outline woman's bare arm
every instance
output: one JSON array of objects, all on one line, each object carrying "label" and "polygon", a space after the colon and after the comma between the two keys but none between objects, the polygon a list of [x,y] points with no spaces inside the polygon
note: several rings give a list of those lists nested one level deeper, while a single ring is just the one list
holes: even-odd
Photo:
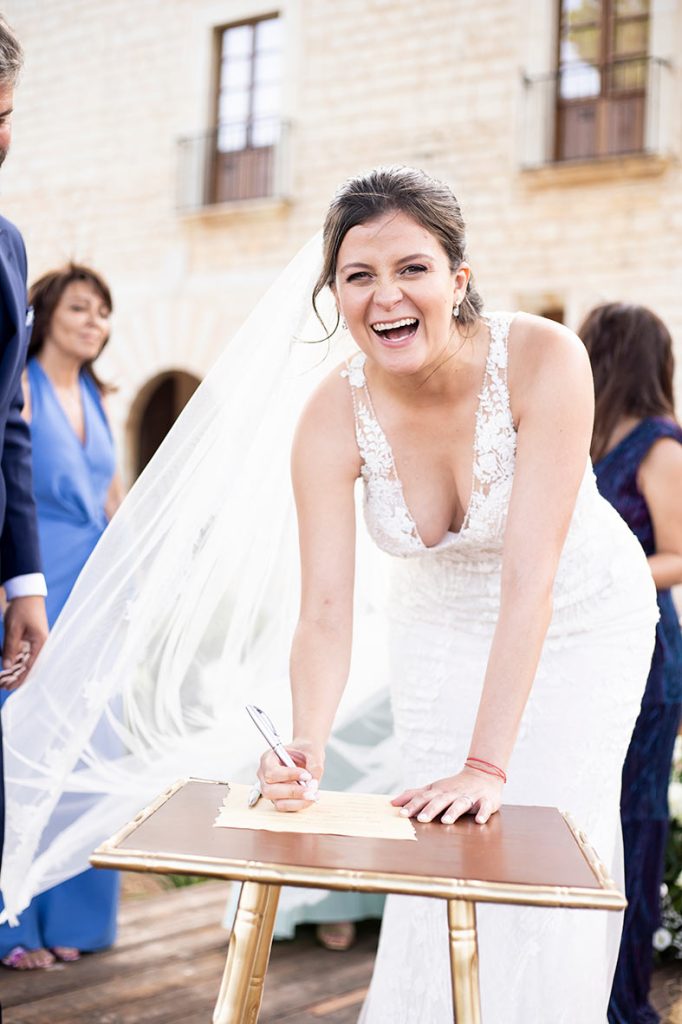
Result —
[{"label": "woman's bare arm", "polygon": [[[125,497],[125,489],[120,470],[116,468],[105,501],[104,508],[105,516],[110,522]],[[105,393],[100,395],[102,406],[107,420],[109,423],[111,418],[110,409],[109,395]]]},{"label": "woman's bare arm", "polygon": [[23,419],[29,424],[31,421],[31,397],[30,384],[28,376],[28,373],[25,369],[22,374],[21,381],[24,402],[21,414]]},{"label": "woman's bare arm", "polygon": [[[299,423],[292,452],[292,477],[298,518],[301,567],[301,601],[299,617],[292,643],[290,665],[293,706],[293,748],[306,755],[306,767],[316,780],[322,775],[324,749],[348,675],[351,654],[355,544],[354,484],[359,472],[360,461],[354,436],[351,400],[345,380],[327,379],[306,408]],[[307,806],[295,781],[301,774],[277,765],[272,758],[266,756],[261,765],[261,781],[264,795],[274,801],[279,810],[299,810]]]},{"label": "woman's bare arm", "polygon": [[[557,567],[588,458],[593,416],[593,385],[587,355],[580,340],[565,328],[522,314],[514,322],[510,347],[510,392],[518,430],[516,463],[504,541],[500,609],[491,647],[482,694],[469,753],[504,770],[510,758],[538,664],[552,612],[552,590]],[[451,777],[434,782],[432,786],[404,792],[393,802],[403,807],[403,813],[428,821],[442,813],[446,825],[472,808],[481,824],[501,806],[502,781],[498,778],[465,768]]]},{"label": "woman's bare arm", "polygon": [[504,540],[500,612],[490,652],[481,702],[472,738],[471,753],[505,768],[512,751],[520,722],[534,678],[552,611],[552,591],[557,568],[588,458],[593,416],[593,389],[588,357],[580,340],[564,328],[526,317],[532,335],[512,360],[520,386],[510,392],[519,396],[514,404],[518,422],[516,466]]},{"label": "woman's bare arm", "polygon": [[120,472],[117,468],[113,476],[105,502],[104,509],[107,520],[110,521],[122,502],[125,495],[125,490]]},{"label": "woman's bare arm", "polygon": [[673,438],[661,438],[653,445],[640,465],[637,477],[638,486],[646,502],[653,523],[656,553],[648,558],[655,584],[658,589],[666,589],[682,583],[682,445]]}]

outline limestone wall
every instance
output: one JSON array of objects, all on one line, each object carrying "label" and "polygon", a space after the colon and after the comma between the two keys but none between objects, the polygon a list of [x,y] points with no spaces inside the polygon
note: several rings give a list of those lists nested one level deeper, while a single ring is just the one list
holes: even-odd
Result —
[{"label": "limestone wall", "polygon": [[572,327],[595,301],[619,298],[648,304],[664,317],[682,347],[682,196],[679,55],[682,51],[682,0],[653,0],[652,53],[672,61],[655,104],[658,154],[652,157],[526,169],[535,142],[539,148],[549,129],[540,116],[535,126],[521,73],[550,71],[555,50],[554,0],[282,0],[279,8],[286,22],[284,116],[289,124],[287,200],[253,202],[188,215],[177,210],[178,139],[206,131],[211,121],[215,27],[274,10],[265,0],[5,0],[4,11],[25,44],[26,63],[16,102],[14,149],[0,173],[0,209],[24,230],[33,276],[70,257],[93,263],[110,279],[116,301],[115,334],[102,370],[121,386],[112,406],[117,430],[125,450],[125,424],[135,395],[153,375],[173,367],[202,375],[279,268],[319,226],[332,191],[343,177],[378,163],[411,162],[448,179],[460,196],[469,225],[470,257],[489,307],[542,309],[560,305]]}]

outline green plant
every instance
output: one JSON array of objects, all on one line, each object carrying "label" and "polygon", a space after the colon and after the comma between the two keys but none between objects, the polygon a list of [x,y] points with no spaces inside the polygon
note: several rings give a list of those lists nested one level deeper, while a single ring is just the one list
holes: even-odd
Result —
[{"label": "green plant", "polygon": [[170,882],[172,887],[176,887],[179,888],[201,883],[202,883],[208,880],[205,876],[178,874],[170,874],[166,876]]}]

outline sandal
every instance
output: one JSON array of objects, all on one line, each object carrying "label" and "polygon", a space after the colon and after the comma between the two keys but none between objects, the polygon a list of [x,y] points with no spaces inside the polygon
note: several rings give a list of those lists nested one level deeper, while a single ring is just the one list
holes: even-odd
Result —
[{"label": "sandal", "polygon": [[316,929],[316,939],[326,949],[331,951],[344,952],[351,948],[356,939],[356,931],[355,924],[350,921],[330,922],[318,925]]},{"label": "sandal", "polygon": [[51,952],[58,961],[66,963],[77,962],[81,957],[80,950],[74,947],[66,947],[58,946],[51,948]]},{"label": "sandal", "polygon": [[7,956],[2,959],[1,963],[8,968],[18,970],[29,970],[44,969],[52,965],[55,961],[55,957],[46,949],[29,950],[20,945],[13,948]]}]

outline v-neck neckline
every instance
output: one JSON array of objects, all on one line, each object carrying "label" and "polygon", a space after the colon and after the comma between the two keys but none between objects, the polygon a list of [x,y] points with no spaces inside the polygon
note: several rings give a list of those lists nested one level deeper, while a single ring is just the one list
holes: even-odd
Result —
[{"label": "v-neck neckline", "polygon": [[471,466],[471,488],[468,502],[460,528],[456,530],[448,529],[439,541],[432,545],[426,544],[406,499],[402,480],[398,471],[392,446],[375,410],[365,372],[366,356],[361,352],[362,360],[355,363],[362,371],[363,387],[366,395],[370,412],[379,430],[389,456],[394,477],[399,489],[403,506],[409,520],[412,525],[416,539],[425,551],[433,551],[452,541],[459,539],[468,530],[473,503],[476,480],[477,455],[480,435],[482,402],[487,380],[490,374],[495,341],[489,315],[483,315],[482,319],[488,332],[488,345],[481,382],[477,395],[477,402],[474,423],[474,433]]},{"label": "v-neck neckline", "polygon": [[53,398],[62,415],[64,420],[71,435],[78,446],[85,455],[87,449],[90,436],[85,388],[83,377],[80,371],[78,377],[79,391],[83,414],[83,423],[84,437],[81,439],[75,429],[60,399],[56,388],[51,378],[36,357],[35,363],[46,380]]}]

